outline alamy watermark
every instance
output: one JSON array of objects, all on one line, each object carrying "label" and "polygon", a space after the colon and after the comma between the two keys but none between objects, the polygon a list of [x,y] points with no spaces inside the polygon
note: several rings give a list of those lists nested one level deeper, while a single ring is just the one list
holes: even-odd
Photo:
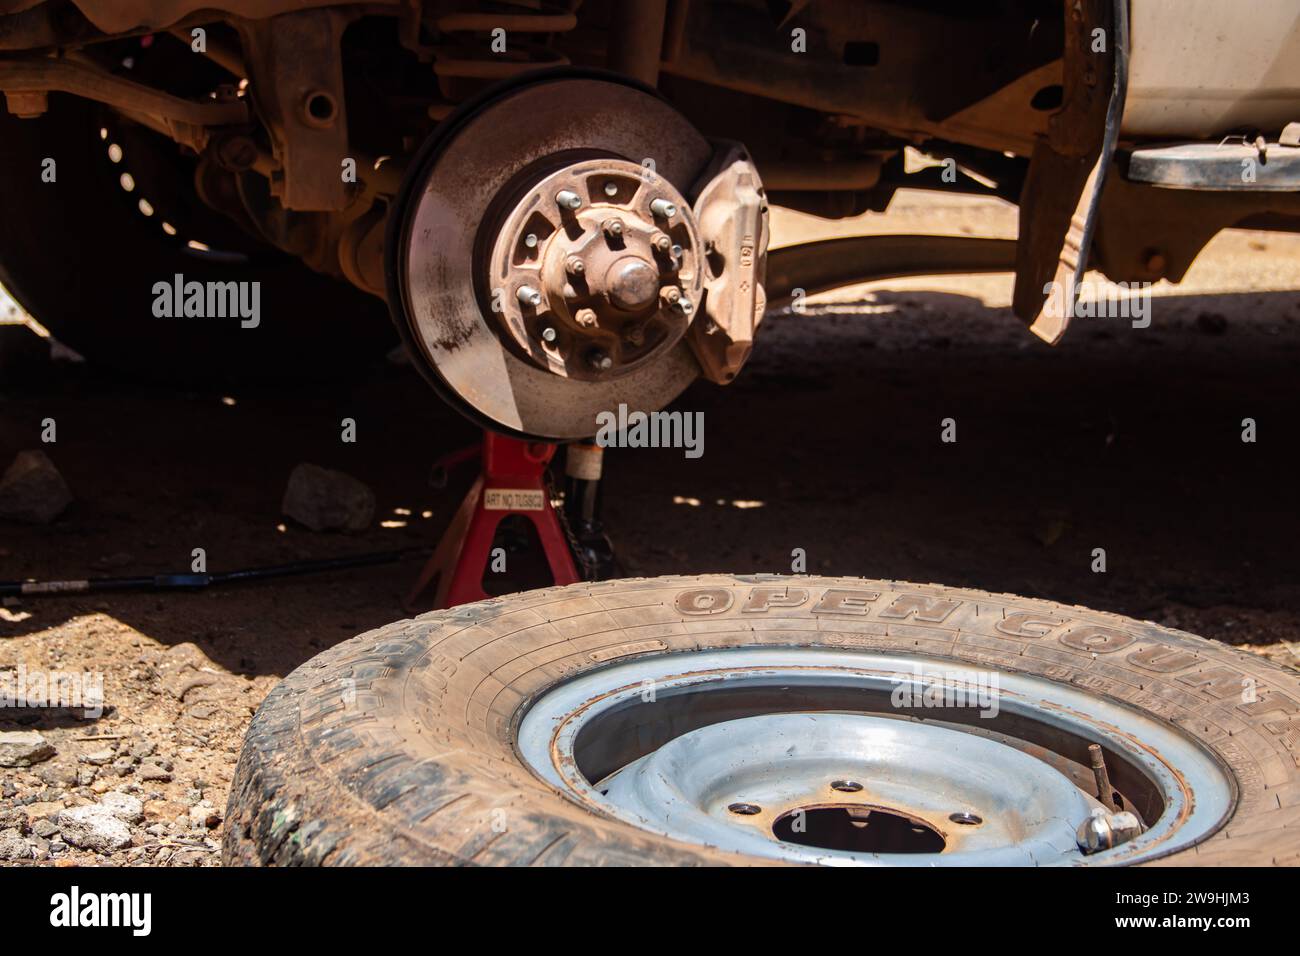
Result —
[{"label": "alamy watermark", "polygon": [[704,412],[658,411],[651,413],[629,410],[626,404],[620,402],[617,411],[602,411],[595,416],[599,428],[594,441],[599,447],[646,448],[683,448],[685,457],[689,459],[701,458],[704,450]]},{"label": "alamy watermark", "polygon": [[889,679],[895,686],[890,698],[892,706],[896,708],[978,708],[981,719],[995,717],[999,709],[999,674],[994,671],[948,671],[926,670],[914,664],[911,677],[894,676]]},{"label": "alamy watermark", "polygon": [[81,709],[85,718],[92,719],[102,716],[104,707],[103,674],[98,672],[28,670],[25,665],[19,664],[14,669],[0,670],[0,708],[48,708]]},{"label": "alamy watermark", "polygon": [[159,281],[153,285],[153,315],[158,318],[239,318],[241,328],[256,328],[260,323],[260,281],[186,281],[183,274],[176,273],[171,281]]},{"label": "alamy watermark", "polygon": [[[1151,325],[1151,282],[1096,282],[1085,280],[1078,283],[1049,282],[1043,288],[1043,293],[1056,307],[1054,311],[1060,315],[1068,311],[1076,318],[1129,318],[1134,329],[1145,329]],[[1063,306],[1072,302],[1072,307],[1069,311]]]}]

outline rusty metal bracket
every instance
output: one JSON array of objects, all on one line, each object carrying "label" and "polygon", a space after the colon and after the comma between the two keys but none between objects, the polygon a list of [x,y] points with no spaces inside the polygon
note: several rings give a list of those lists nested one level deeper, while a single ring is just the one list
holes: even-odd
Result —
[{"label": "rusty metal bracket", "polygon": [[159,117],[171,124],[183,124],[194,127],[232,125],[249,122],[246,103],[238,99],[195,102],[177,97],[111,74],[88,63],[63,59],[44,58],[29,60],[0,60],[0,91],[4,91],[12,112],[15,95],[64,92],[107,104],[114,107]]},{"label": "rusty metal bracket", "polygon": [[336,9],[318,9],[239,24],[246,62],[250,71],[251,93],[273,137],[273,152],[281,168],[272,174],[271,191],[287,209],[308,211],[335,211],[347,208],[353,196],[342,176],[341,163],[349,157],[340,39],[354,14]]},{"label": "rusty metal bracket", "polygon": [[[1052,345],[1060,341],[1073,315],[1096,224],[1101,195],[1118,140],[1127,83],[1128,31],[1127,0],[1065,0],[1065,84],[1063,108],[1050,119],[1048,136],[1036,142],[1020,204],[1019,247],[1013,309],[1037,336]],[[1103,49],[1095,48],[1100,38]]]}]

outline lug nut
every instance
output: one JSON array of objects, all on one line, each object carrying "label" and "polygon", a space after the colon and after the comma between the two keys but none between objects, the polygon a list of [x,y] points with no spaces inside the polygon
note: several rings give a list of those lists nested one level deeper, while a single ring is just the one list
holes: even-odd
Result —
[{"label": "lug nut", "polygon": [[539,241],[537,235],[530,233],[524,237],[524,243],[527,248],[536,248]]},{"label": "lug nut", "polygon": [[540,305],[542,301],[542,295],[538,290],[528,285],[524,285],[519,288],[516,293],[518,301],[523,305],[529,307],[536,307]]},{"label": "lug nut", "polygon": [[1143,830],[1135,814],[1126,811],[1110,812],[1100,807],[1093,810],[1091,815],[1077,828],[1076,839],[1081,850],[1086,854],[1094,853],[1117,846],[1139,835]]},{"label": "lug nut", "polygon": [[619,188],[615,182],[610,181],[605,183],[603,190],[606,196],[612,198],[618,194]]},{"label": "lug nut", "polygon": [[591,351],[588,355],[588,363],[595,369],[603,371],[612,367],[612,359],[606,352],[597,349]]},{"label": "lug nut", "polygon": [[622,222],[614,218],[605,220],[602,224],[602,230],[606,238],[611,241],[621,240],[624,231]]},{"label": "lug nut", "polygon": [[578,309],[574,316],[575,320],[581,325],[585,327],[595,326],[598,321],[598,317],[595,311],[589,308]]},{"label": "lug nut", "polygon": [[651,212],[656,216],[662,218],[669,219],[676,215],[677,209],[673,203],[665,199],[660,198],[652,201],[650,205]]},{"label": "lug nut", "polygon": [[574,211],[582,207],[582,200],[578,194],[570,190],[561,190],[556,194],[555,199],[558,205],[563,209]]},{"label": "lug nut", "polygon": [[674,306],[678,304],[682,296],[681,290],[676,286],[665,286],[661,292],[661,298],[668,306]]},{"label": "lug nut", "polygon": [[541,336],[544,341],[551,343],[555,341],[557,337],[556,330],[552,327],[546,327],[541,331]]},{"label": "lug nut", "polygon": [[686,315],[690,315],[694,310],[694,303],[688,298],[683,296],[675,303],[675,307],[681,312]]},{"label": "lug nut", "polygon": [[565,263],[565,270],[568,275],[572,277],[582,276],[585,271],[585,264],[581,258],[577,256],[570,256]]},{"label": "lug nut", "polygon": [[672,245],[671,249],[671,253],[674,259],[680,259],[683,254],[683,247],[679,245]]},{"label": "lug nut", "polygon": [[660,232],[652,239],[652,246],[656,252],[667,254],[671,252],[673,245],[669,236]]}]

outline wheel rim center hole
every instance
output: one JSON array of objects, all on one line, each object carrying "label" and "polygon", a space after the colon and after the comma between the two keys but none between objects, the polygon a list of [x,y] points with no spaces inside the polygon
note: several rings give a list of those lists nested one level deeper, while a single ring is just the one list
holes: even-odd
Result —
[{"label": "wheel rim center hole", "polygon": [[783,842],[826,849],[860,853],[938,853],[944,850],[946,842],[941,834],[926,824],[908,817],[886,810],[855,805],[835,805],[800,808],[784,813],[772,825],[773,834]]}]

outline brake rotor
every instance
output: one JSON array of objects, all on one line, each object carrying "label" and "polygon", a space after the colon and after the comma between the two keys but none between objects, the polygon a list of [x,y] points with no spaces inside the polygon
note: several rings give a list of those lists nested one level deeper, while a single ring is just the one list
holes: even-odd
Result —
[{"label": "brake rotor", "polygon": [[629,411],[654,411],[666,405],[701,373],[684,337],[701,300],[706,269],[698,229],[685,194],[710,162],[712,147],[682,115],[647,91],[609,79],[563,77],[507,88],[443,125],[410,171],[387,247],[390,297],[400,327],[422,372],[455,407],[487,427],[516,436],[556,440],[589,437],[598,430],[597,414],[626,405]]}]

